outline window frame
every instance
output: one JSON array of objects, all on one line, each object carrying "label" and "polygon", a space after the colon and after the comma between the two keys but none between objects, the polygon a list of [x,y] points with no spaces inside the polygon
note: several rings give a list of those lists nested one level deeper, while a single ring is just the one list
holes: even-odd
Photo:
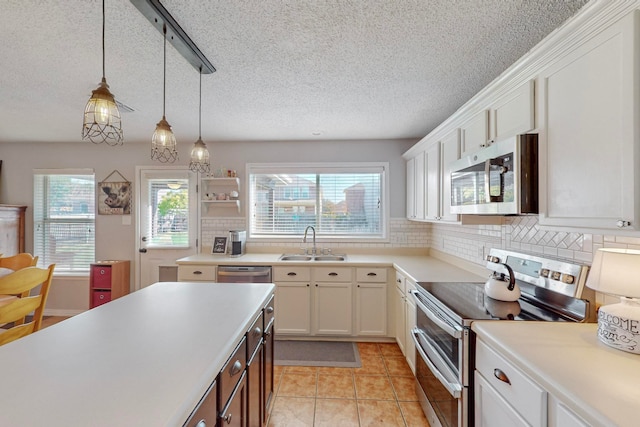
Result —
[{"label": "window frame", "polygon": [[[89,276],[90,272],[90,264],[95,262],[96,250],[97,195],[96,190],[96,180],[95,171],[92,169],[62,168],[63,169],[34,169],[32,174],[33,178],[33,248],[34,256],[38,256],[38,266],[42,267],[46,267],[50,264],[56,263],[56,267],[54,271],[54,276]],[[56,175],[63,176],[80,176],[93,178],[93,192],[91,196],[93,209],[88,212],[93,214],[92,218],[68,218],[52,219],[48,214],[49,206],[47,202],[49,186],[46,182],[42,187],[42,199],[35,199],[39,196],[36,185],[39,185],[36,177],[40,175],[45,176],[44,180]],[[93,232],[93,258],[86,264],[86,268],[71,268],[72,263],[67,268],[64,263],[56,262],[55,258],[52,259],[41,252],[46,250],[47,243],[45,238],[41,242],[36,238],[43,233],[37,230],[38,225],[41,224],[72,224],[77,223],[90,225]],[[39,217],[42,210],[42,218]],[[81,261],[79,265],[85,265]]]},{"label": "window frame", "polygon": [[338,235],[317,234],[317,241],[327,242],[358,243],[389,243],[390,198],[389,193],[389,162],[353,162],[319,163],[247,163],[245,172],[247,200],[246,218],[247,230],[247,240],[257,242],[275,241],[284,243],[300,241],[301,236],[283,235],[254,235],[252,231],[252,217],[253,213],[252,186],[251,176],[255,174],[320,174],[343,173],[379,173],[381,178],[380,201],[381,205],[380,216],[380,233],[371,236],[355,235]]}]

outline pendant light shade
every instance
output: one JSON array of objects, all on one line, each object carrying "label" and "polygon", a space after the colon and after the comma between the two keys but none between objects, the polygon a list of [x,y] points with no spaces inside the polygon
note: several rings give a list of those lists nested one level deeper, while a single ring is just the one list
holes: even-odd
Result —
[{"label": "pendant light shade", "polygon": [[123,144],[123,134],[121,126],[121,119],[119,110],[114,98],[109,89],[105,76],[105,2],[103,0],[102,5],[102,16],[103,20],[102,31],[102,59],[103,73],[101,82],[96,90],[94,90],[85,108],[82,132],[82,139],[87,139],[96,144],[105,143],[112,146]]},{"label": "pendant light shade", "polygon": [[165,113],[166,83],[166,26],[163,29],[164,40],[163,69],[163,115],[161,120],[157,123],[155,132],[152,137],[151,158],[153,160],[157,160],[163,163],[173,163],[178,157],[176,140],[169,124],[166,120]]},{"label": "pendant light shade", "polygon": [[201,137],[201,115],[202,105],[201,101],[202,97],[202,67],[200,67],[199,74],[200,78],[199,99],[199,139],[195,142],[191,152],[189,167],[191,171],[209,174],[210,172],[210,168],[209,153],[207,148]]}]

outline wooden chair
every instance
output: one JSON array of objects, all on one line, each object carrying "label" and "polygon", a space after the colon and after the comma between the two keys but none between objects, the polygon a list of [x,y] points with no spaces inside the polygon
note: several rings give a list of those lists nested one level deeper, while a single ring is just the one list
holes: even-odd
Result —
[{"label": "wooden chair", "polygon": [[30,253],[20,253],[12,256],[4,257],[0,256],[0,268],[5,268],[10,269],[15,271],[23,268],[32,266],[36,266],[38,260],[38,256],[33,257]]},{"label": "wooden chair", "polygon": [[[55,265],[51,264],[48,268],[28,267],[21,269],[0,278],[0,325],[14,322],[14,326],[8,329],[0,329],[0,346],[7,343],[40,330],[44,311]],[[37,287],[41,285],[38,294],[30,295],[31,290]],[[33,319],[25,323],[26,316],[34,311]]]}]

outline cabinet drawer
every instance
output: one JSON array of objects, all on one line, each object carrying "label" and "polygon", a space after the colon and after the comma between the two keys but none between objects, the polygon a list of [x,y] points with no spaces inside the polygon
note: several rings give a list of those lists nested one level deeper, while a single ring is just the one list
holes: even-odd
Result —
[{"label": "cabinet drawer", "polygon": [[264,317],[263,330],[266,332],[269,327],[273,321],[275,313],[275,311],[274,307],[275,301],[274,296],[271,296],[269,302],[265,305],[264,310]]},{"label": "cabinet drawer", "polygon": [[216,401],[217,397],[217,391],[216,382],[214,381],[205,394],[193,412],[185,423],[183,427],[200,427],[204,425],[215,426],[217,422],[217,405]]},{"label": "cabinet drawer", "polygon": [[546,392],[522,373],[513,365],[490,348],[483,341],[478,341],[476,349],[476,369],[491,386],[532,426],[546,425],[547,401]]},{"label": "cabinet drawer", "polygon": [[262,312],[255,320],[251,326],[248,330],[246,334],[247,346],[247,353],[246,357],[248,361],[261,343],[263,335],[263,316]]},{"label": "cabinet drawer", "polygon": [[91,270],[91,284],[92,288],[101,289],[111,289],[111,281],[112,273],[111,266],[92,265]]},{"label": "cabinet drawer", "polygon": [[374,282],[378,283],[387,282],[387,268],[356,268],[356,282]]},{"label": "cabinet drawer", "polygon": [[218,406],[221,407],[228,401],[236,385],[239,381],[246,367],[246,360],[247,346],[246,339],[244,336],[241,341],[232,354],[222,369],[218,377],[219,397]]},{"label": "cabinet drawer", "polygon": [[314,269],[314,280],[320,282],[352,282],[352,269],[347,267],[318,267]]},{"label": "cabinet drawer", "polygon": [[216,266],[208,265],[188,265],[182,266],[181,264],[178,268],[178,281],[201,281],[216,282]]},{"label": "cabinet drawer", "polygon": [[92,303],[91,307],[93,308],[111,301],[111,292],[109,291],[98,291],[94,290],[93,292],[92,290],[92,297],[91,301]]},{"label": "cabinet drawer", "polygon": [[275,267],[273,271],[274,279],[275,282],[292,281],[311,281],[311,269],[308,267]]}]

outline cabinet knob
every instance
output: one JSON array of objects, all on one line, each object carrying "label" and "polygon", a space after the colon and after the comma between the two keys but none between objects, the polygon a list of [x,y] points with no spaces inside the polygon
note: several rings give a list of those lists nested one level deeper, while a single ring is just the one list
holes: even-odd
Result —
[{"label": "cabinet knob", "polygon": [[206,427],[206,420],[203,419],[199,421],[195,426],[196,427]]},{"label": "cabinet knob", "polygon": [[230,370],[230,375],[233,376],[241,372],[242,370],[242,363],[238,360],[236,360],[232,366]]},{"label": "cabinet knob", "polygon": [[274,307],[270,306],[269,305],[266,309],[266,311],[269,315],[270,314],[274,312]]},{"label": "cabinet knob", "polygon": [[232,414],[230,413],[224,417],[223,420],[225,422],[228,424],[231,424],[232,416]]},{"label": "cabinet knob", "polygon": [[494,370],[494,376],[499,380],[510,385],[511,385],[510,381],[507,375],[501,370],[497,368],[495,369]]},{"label": "cabinet knob", "polygon": [[630,227],[629,226],[631,225],[631,221],[619,220],[616,224],[618,228]]},{"label": "cabinet knob", "polygon": [[254,336],[258,337],[261,336],[262,336],[262,331],[260,327],[256,327],[253,332]]}]

